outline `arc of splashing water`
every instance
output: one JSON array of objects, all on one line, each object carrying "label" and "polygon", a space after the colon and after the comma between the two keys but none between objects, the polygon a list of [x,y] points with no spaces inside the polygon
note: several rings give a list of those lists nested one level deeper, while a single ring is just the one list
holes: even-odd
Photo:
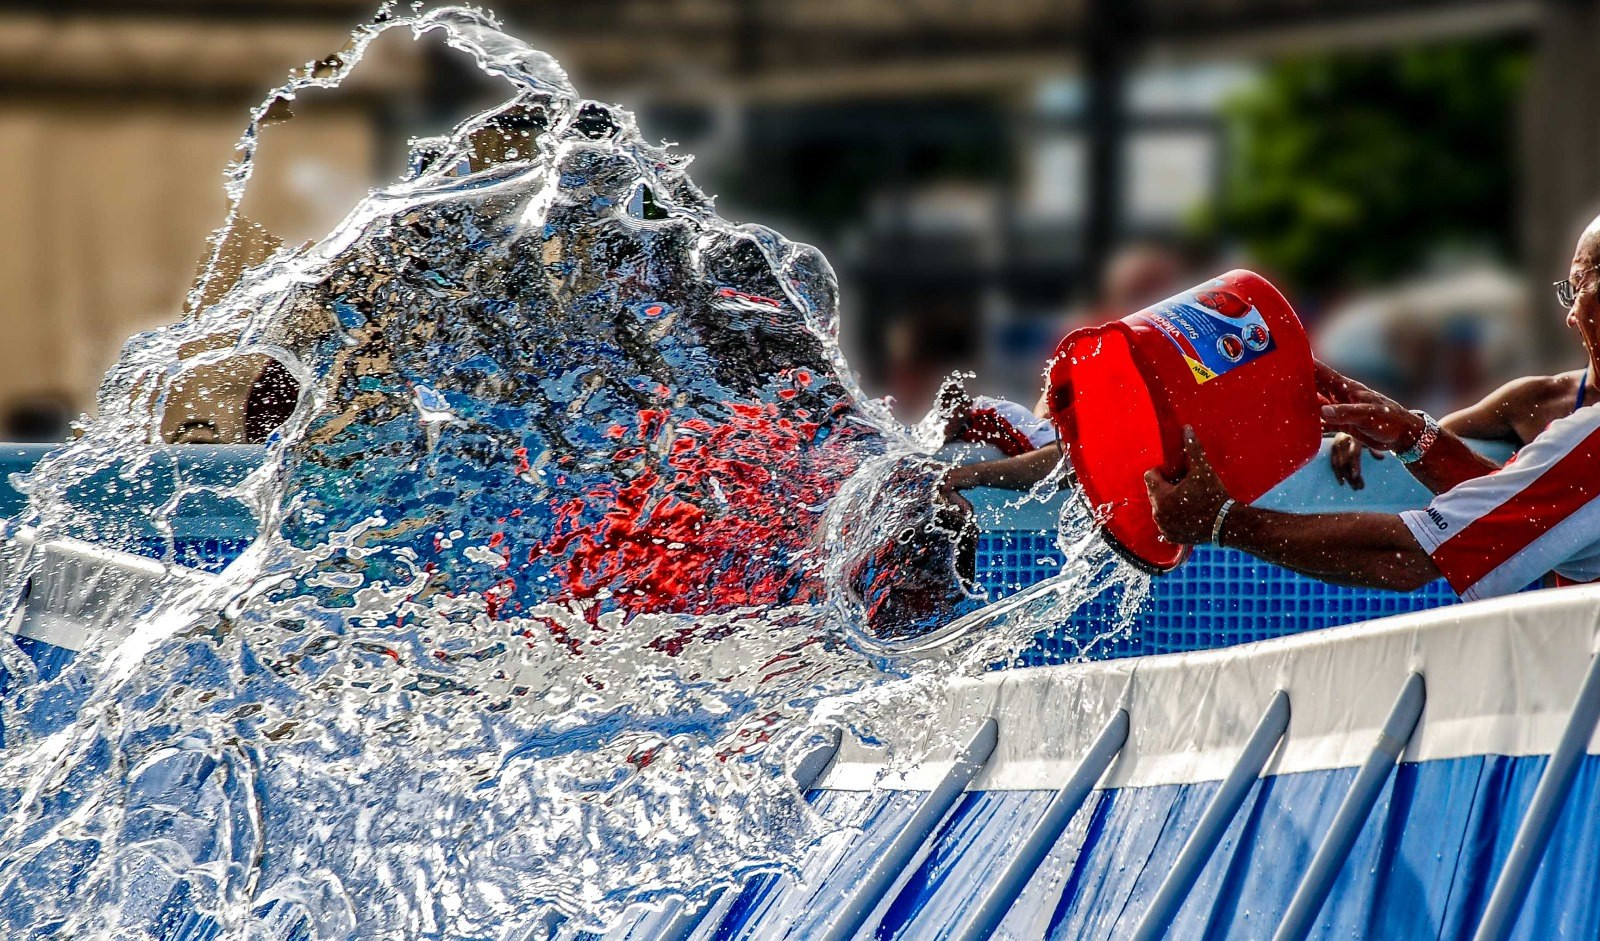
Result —
[{"label": "arc of splashing water", "polygon": [[[393,28],[409,27],[416,37],[435,30],[443,31],[447,45],[473,56],[483,70],[540,89],[573,103],[580,98],[564,71],[552,57],[504,35],[497,20],[484,10],[463,6],[444,6],[419,15],[395,16],[393,0],[386,0],[370,22],[357,28],[343,48],[325,59],[307,63],[297,75],[270,91],[252,111],[247,126],[235,145],[235,157],[224,172],[227,207],[223,223],[209,236],[210,250],[200,275],[185,299],[189,310],[198,311],[218,269],[227,235],[240,218],[239,210],[253,172],[264,119],[278,103],[294,100],[303,89],[337,89],[375,40]],[[520,60],[525,67],[513,67],[513,59]],[[498,55],[488,47],[499,46]]]},{"label": "arc of splashing water", "polygon": [[[253,114],[251,124],[240,144],[239,161],[229,170],[230,221],[234,219],[246,183],[251,175],[261,120],[273,102],[294,97],[299,91],[312,87],[331,88],[337,86],[377,36],[396,26],[408,25],[417,33],[433,29],[445,29],[450,45],[471,52],[482,64],[499,54],[502,60],[532,51],[521,45],[490,50],[476,46],[466,38],[463,31],[473,28],[489,28],[492,24],[483,14],[458,8],[448,8],[414,19],[396,18],[373,24],[358,31],[332,71],[309,70],[273,92]],[[558,98],[572,93],[570,87],[564,85],[551,91]],[[924,815],[932,826],[936,826],[942,814],[933,814],[931,809]],[[515,69],[514,63],[502,62],[501,73],[510,76]],[[196,290],[203,291],[210,274],[209,270]],[[957,786],[951,799],[959,796],[961,788]],[[814,767],[819,774],[824,762]],[[830,346],[829,356],[837,351]]]}]

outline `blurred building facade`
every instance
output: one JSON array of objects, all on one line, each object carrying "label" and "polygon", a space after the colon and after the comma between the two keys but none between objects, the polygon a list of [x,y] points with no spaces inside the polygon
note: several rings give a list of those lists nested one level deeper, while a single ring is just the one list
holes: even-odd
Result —
[{"label": "blurred building facade", "polygon": [[[728,217],[763,222],[824,249],[842,277],[849,350],[870,391],[894,393],[913,420],[948,370],[976,370],[976,389],[1029,400],[1069,305],[1091,303],[1105,261],[1130,241],[1179,242],[1190,210],[1226,184],[1218,105],[1265,58],[1313,49],[1370,48],[1469,35],[1520,35],[1533,47],[1535,65],[1521,119],[1520,241],[1529,264],[1515,282],[1533,288],[1563,274],[1575,220],[1600,194],[1600,131],[1586,120],[1600,91],[1589,43],[1600,37],[1596,0],[995,0],[991,2],[855,0],[594,0],[579,5],[507,0],[494,6],[512,30],[557,55],[584,93],[634,108],[646,130],[698,155],[695,176]],[[93,388],[127,334],[178,317],[207,235],[223,218],[222,172],[250,108],[293,67],[335,50],[373,7],[344,0],[14,0],[0,4],[0,169],[11,190],[1,202],[0,437],[39,433],[54,413],[92,409]],[[241,261],[281,240],[296,242],[326,231],[370,184],[394,176],[408,136],[441,130],[482,102],[483,88],[446,49],[388,41],[345,87],[272,129],[247,209],[259,239],[238,249]],[[1529,320],[1533,347],[1558,350],[1560,325],[1553,316]]]}]

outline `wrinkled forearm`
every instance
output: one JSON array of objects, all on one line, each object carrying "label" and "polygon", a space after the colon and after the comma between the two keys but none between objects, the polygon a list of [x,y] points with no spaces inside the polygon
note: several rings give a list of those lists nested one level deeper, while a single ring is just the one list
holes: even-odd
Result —
[{"label": "wrinkled forearm", "polygon": [[1372,513],[1290,514],[1240,505],[1230,512],[1222,532],[1222,544],[1318,579],[1343,585],[1411,591],[1440,576],[1435,565],[1397,515]]},{"label": "wrinkled forearm", "polygon": [[1435,494],[1441,494],[1470,479],[1485,476],[1501,468],[1494,461],[1472,450],[1462,439],[1447,431],[1442,430],[1437,439],[1420,460],[1405,466],[1415,478]]},{"label": "wrinkled forearm", "polygon": [[1034,451],[1013,457],[956,467],[950,470],[944,478],[944,485],[957,491],[979,487],[989,487],[1012,490],[1027,490],[1047,477],[1056,467],[1062,459],[1059,447],[1054,443]]}]

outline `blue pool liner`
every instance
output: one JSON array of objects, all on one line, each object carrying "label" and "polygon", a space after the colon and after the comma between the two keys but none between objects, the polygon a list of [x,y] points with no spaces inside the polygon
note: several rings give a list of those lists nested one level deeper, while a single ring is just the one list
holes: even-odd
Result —
[{"label": "blue pool liner", "polygon": [[[1482,756],[1400,765],[1384,788],[1319,916],[1311,938],[1471,938],[1547,758]],[[1112,941],[1130,935],[1216,790],[1216,781],[1095,792],[1002,927],[1002,931],[1060,941]],[[1170,925],[1167,937],[1209,941],[1269,940],[1357,769],[1347,768],[1273,776],[1258,780]],[[873,936],[880,941],[922,941],[951,935],[1002,867],[998,866],[1042,812],[1051,794],[1039,791],[973,791],[963,797],[892,901]],[[823,815],[864,827],[864,831],[821,881],[805,889],[786,876],[752,880],[717,929],[715,939],[802,938],[873,858],[873,851],[908,813],[906,792],[822,792],[816,802]],[[1574,789],[1511,936],[1519,941],[1600,936],[1600,907],[1574,904],[1600,880],[1600,817],[1587,811],[1600,799],[1600,755],[1582,759]]]}]

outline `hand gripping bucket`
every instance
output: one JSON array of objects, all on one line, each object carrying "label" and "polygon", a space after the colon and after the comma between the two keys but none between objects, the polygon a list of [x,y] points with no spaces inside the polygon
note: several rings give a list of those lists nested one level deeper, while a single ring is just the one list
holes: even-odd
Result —
[{"label": "hand gripping bucket", "polygon": [[1191,426],[1233,499],[1252,502],[1316,455],[1321,433],[1311,350],[1302,325],[1283,296],[1261,275],[1237,269],[1116,322],[1075,331],[1063,340],[1049,366],[1050,407],[1072,468],[1110,543],[1132,562],[1151,572],[1171,571],[1185,559],[1189,549],[1162,539],[1153,519],[1143,476],[1153,466],[1171,480],[1185,470],[1181,429]]}]

